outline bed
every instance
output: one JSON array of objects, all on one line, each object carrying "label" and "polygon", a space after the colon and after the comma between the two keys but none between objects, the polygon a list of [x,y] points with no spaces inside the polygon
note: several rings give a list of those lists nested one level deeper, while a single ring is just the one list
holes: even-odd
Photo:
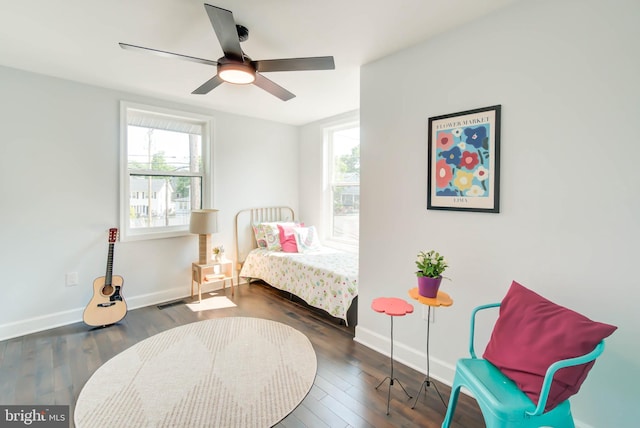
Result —
[{"label": "bed", "polygon": [[[266,207],[242,210],[236,214],[236,253],[238,280],[260,280],[272,287],[297,297],[310,307],[319,309],[349,326],[354,326],[357,322],[358,266],[358,254],[334,249],[319,245],[314,239],[300,239],[314,234],[316,229],[312,226],[305,226],[295,221],[294,211],[288,207]],[[286,246],[290,236],[282,243],[274,241],[274,236],[267,235],[264,243],[258,236],[261,227],[276,230],[274,224],[282,226],[297,238],[296,253]]]}]

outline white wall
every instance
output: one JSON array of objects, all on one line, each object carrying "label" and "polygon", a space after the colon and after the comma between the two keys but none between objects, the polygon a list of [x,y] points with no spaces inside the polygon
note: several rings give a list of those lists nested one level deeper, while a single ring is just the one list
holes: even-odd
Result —
[{"label": "white wall", "polygon": [[[602,2],[598,0],[520,2],[479,21],[361,68],[361,211],[359,324],[356,339],[388,354],[389,319],[370,310],[370,300],[381,295],[408,298],[407,289],[416,286],[414,259],[419,250],[438,249],[451,263],[443,289],[455,299],[453,307],[437,309],[430,342],[432,375],[451,383],[456,359],[467,355],[469,313],[474,306],[501,300],[513,279],[548,298],[597,320],[619,326],[572,404],[575,418],[585,427],[635,427],[640,416],[638,408],[640,369],[640,320],[637,264],[640,223],[638,118],[640,114],[640,3],[636,0]],[[493,105],[502,104],[501,213],[493,214],[426,210],[427,144],[427,117]],[[426,329],[418,303],[416,314],[398,319],[395,323],[396,357],[425,371]],[[488,337],[492,323],[480,326],[481,337]],[[418,388],[416,380],[405,380],[411,388]]]},{"label": "white wall", "polygon": [[[214,207],[220,209],[220,233],[213,236],[214,244],[224,244],[229,257],[233,255],[234,217],[238,210],[259,205],[286,204],[297,208],[298,196],[297,150],[298,132],[296,127],[177,104],[0,67],[0,220],[1,249],[0,270],[3,280],[0,286],[0,340],[82,319],[82,311],[92,297],[92,280],[105,274],[107,251],[107,229],[118,226],[119,156],[119,101],[125,100],[214,116]],[[116,243],[113,273],[124,276],[123,294],[130,308],[148,305],[188,295],[190,283],[190,263],[197,258],[197,237],[188,237]],[[65,272],[79,272],[80,286],[65,287]]]}]

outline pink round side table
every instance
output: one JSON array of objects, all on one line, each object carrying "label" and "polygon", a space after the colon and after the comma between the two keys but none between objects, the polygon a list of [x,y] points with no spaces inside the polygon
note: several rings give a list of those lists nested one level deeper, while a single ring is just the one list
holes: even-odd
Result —
[{"label": "pink round side table", "polygon": [[396,316],[402,316],[414,312],[414,307],[403,299],[390,297],[381,297],[373,300],[371,306],[373,310],[380,313],[384,313],[390,316],[391,324],[391,348],[390,359],[391,371],[389,376],[382,380],[375,389],[377,390],[388,378],[389,380],[387,410],[387,414],[389,416],[390,396],[391,387],[396,381],[410,400],[412,398],[398,379],[394,377],[393,342],[393,318]]}]

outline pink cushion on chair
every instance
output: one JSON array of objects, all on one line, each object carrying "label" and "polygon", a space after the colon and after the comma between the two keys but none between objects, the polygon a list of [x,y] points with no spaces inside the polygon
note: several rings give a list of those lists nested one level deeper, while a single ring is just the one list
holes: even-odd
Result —
[{"label": "pink cushion on chair", "polygon": [[[295,238],[294,228],[299,226],[297,224],[292,226],[286,225],[282,225],[278,224],[280,243],[283,252],[287,252],[294,253],[298,252],[297,244]],[[303,225],[301,222],[300,226]]]},{"label": "pink cushion on chair", "polygon": [[[501,304],[500,313],[483,357],[497,367],[506,376],[515,382],[522,391],[537,405],[543,381],[547,368],[556,361],[583,355],[593,350],[600,341],[613,333],[617,328],[616,326],[595,322],[578,313],[554,303],[514,281]],[[571,396],[577,393],[595,361],[581,365],[560,369],[554,377],[545,410],[550,410]]]}]

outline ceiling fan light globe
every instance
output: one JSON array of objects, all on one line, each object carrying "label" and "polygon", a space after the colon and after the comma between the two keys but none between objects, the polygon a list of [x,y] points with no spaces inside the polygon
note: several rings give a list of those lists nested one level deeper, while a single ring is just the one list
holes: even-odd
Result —
[{"label": "ceiling fan light globe", "polygon": [[241,63],[227,63],[218,65],[218,74],[220,78],[226,82],[236,84],[249,84],[255,82],[255,70],[251,66]]}]

